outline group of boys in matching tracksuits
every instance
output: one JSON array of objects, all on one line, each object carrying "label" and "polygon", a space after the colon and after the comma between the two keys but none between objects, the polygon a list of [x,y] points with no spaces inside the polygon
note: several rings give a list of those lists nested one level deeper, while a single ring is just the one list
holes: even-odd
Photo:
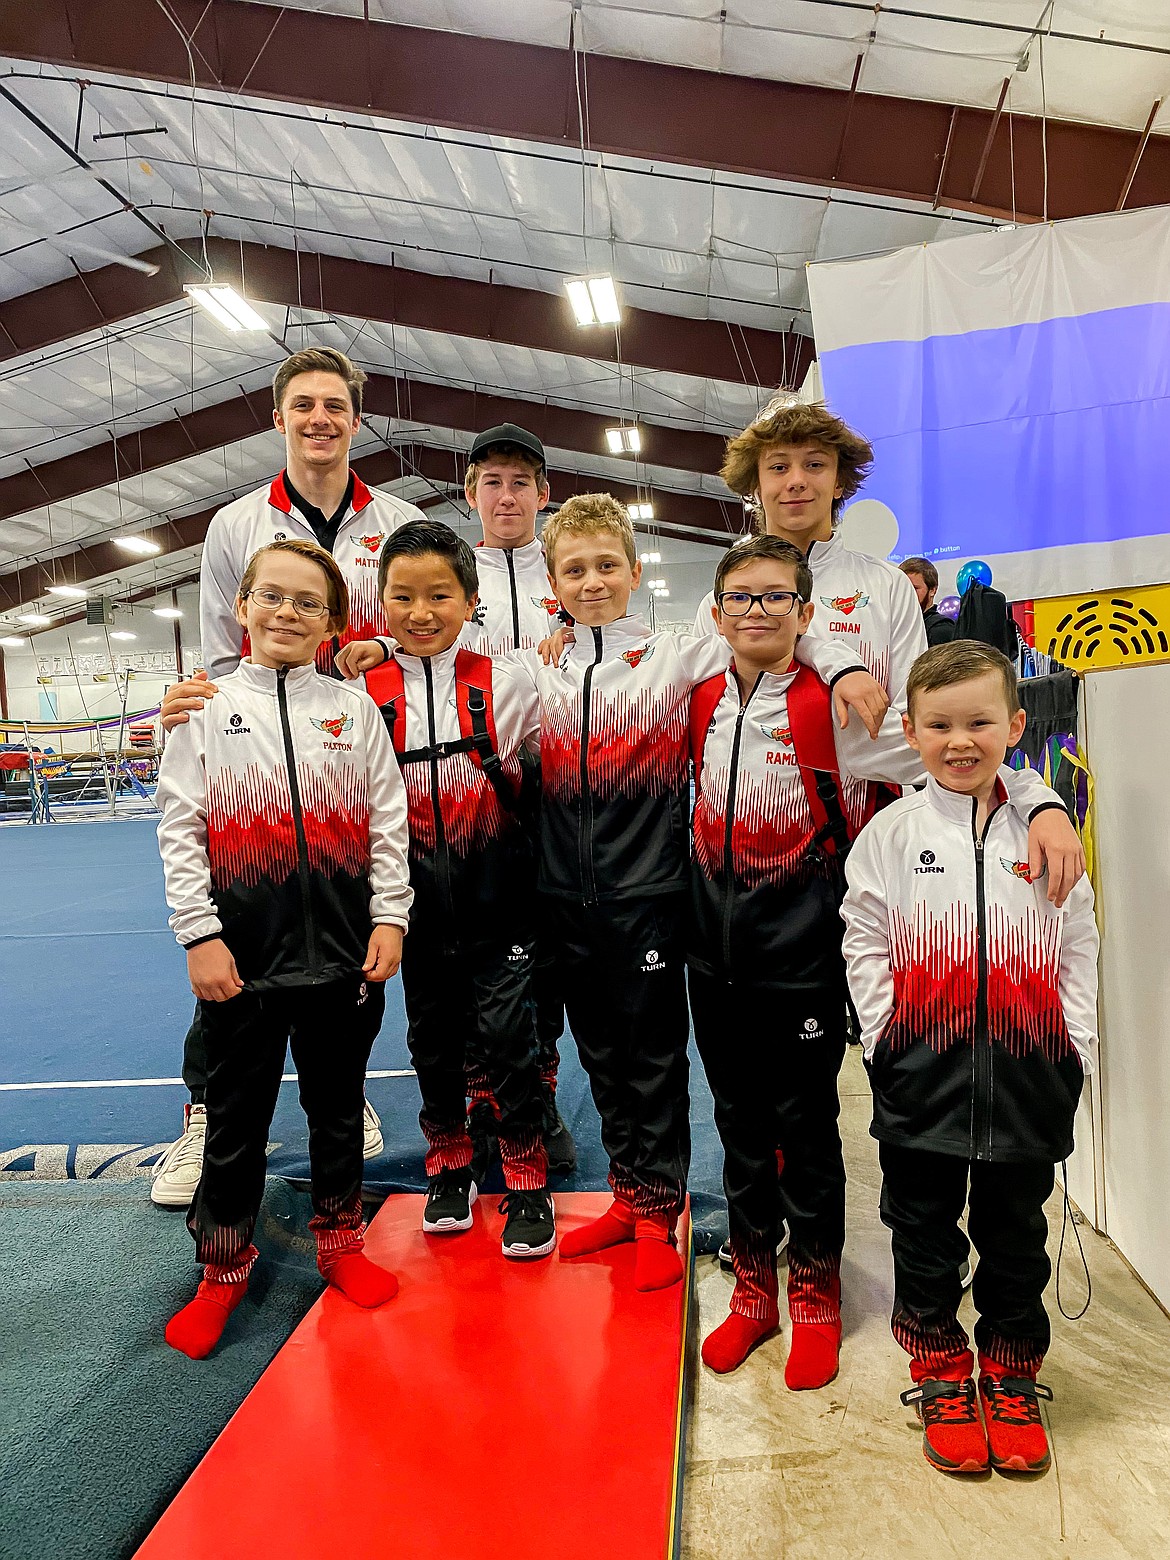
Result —
[{"label": "group of boys in matching tracksuits", "polygon": [[[431,1188],[423,1227],[435,1235],[467,1228],[475,1195],[467,1095],[494,1114],[511,1212],[503,1246],[509,1256],[543,1256],[556,1244],[541,1127],[548,1122],[533,984],[538,942],[556,950],[556,978],[600,1115],[614,1201],[605,1216],[561,1239],[566,1258],[633,1240],[637,1289],[662,1288],[683,1274],[674,1239],[689,1168],[688,1001],[722,1136],[736,1289],[731,1308],[763,1334],[778,1322],[775,1244],[782,1215],[789,1219],[790,1387],[822,1386],[837,1369],[845,1201],[835,1078],[845,1049],[847,996],[840,913],[847,854],[863,900],[866,869],[896,826],[899,861],[910,862],[930,809],[958,811],[929,785],[918,808],[876,817],[895,787],[922,781],[921,761],[902,739],[900,715],[911,665],[925,645],[914,592],[893,566],[847,550],[836,536],[810,549],[816,615],[786,672],[762,674],[745,695],[706,602],[691,637],[652,633],[624,610],[596,625],[579,620],[553,660],[523,647],[558,625],[552,547],[593,535],[633,559],[630,523],[612,499],[571,500],[546,526],[549,559],[538,542],[481,560],[467,587],[469,627],[435,654],[393,646],[359,693],[300,666],[274,672],[244,662],[212,704],[199,757],[166,755],[162,837],[175,929],[184,947],[223,933],[244,977],[274,1047],[290,1029],[307,1112],[321,1265],[361,1250],[360,1163],[346,1143],[382,1004],[380,986],[359,979],[361,927],[409,924],[402,973]],[[924,929],[914,877],[904,879],[906,946],[853,989],[868,1059],[904,1075],[905,1123],[924,1108],[922,1047],[962,1070],[954,1035],[938,1040],[938,1024],[981,1026],[1014,980],[1016,1026],[994,1036],[1034,1082],[1035,1119],[977,1121],[986,1142],[939,1106],[938,1152],[988,1164],[1067,1153],[1070,1130],[1033,1139],[1055,1075],[1075,1108],[1081,1055],[1088,1057],[1089,1011],[1065,1024],[1058,912],[995,877],[992,943],[946,921],[949,886],[935,873],[939,934]],[[236,1138],[248,1135],[247,1168],[232,1177],[212,1143],[191,1222],[210,1281],[238,1284],[256,1254],[250,1242],[275,1089],[270,1058],[232,1088]],[[937,1287],[960,1267],[944,1236],[899,1234],[934,1276],[913,1294],[913,1256],[901,1261],[894,1329],[924,1378],[963,1352]],[[984,1354],[1033,1377],[1047,1338],[1034,1282],[1014,1312],[1010,1278],[987,1274],[989,1310],[1016,1323],[975,1334]],[[387,604],[395,559],[437,557],[466,582],[457,537],[429,521],[370,538]],[[833,718],[830,685],[860,665],[887,687],[895,707],[877,738]],[[1059,801],[1033,774],[1008,779],[993,848],[1026,860],[1028,818]],[[297,1056],[310,1024],[341,1001],[354,1011],[326,1025],[348,1072],[328,1128],[324,1080]],[[899,1122],[885,1106],[875,1119],[891,1204],[912,1194],[898,1178]],[[1037,982],[1021,947],[1038,952],[1053,994],[1043,1022],[1033,1011]],[[955,945],[966,951],[940,990],[921,972]],[[352,1284],[357,1303],[381,1303],[386,1286]],[[245,1007],[210,1023],[238,1035]],[[540,747],[539,830],[530,759]],[[861,917],[848,933],[863,960]],[[974,895],[984,916],[983,866]],[[307,983],[314,1002],[294,1011]]]}]

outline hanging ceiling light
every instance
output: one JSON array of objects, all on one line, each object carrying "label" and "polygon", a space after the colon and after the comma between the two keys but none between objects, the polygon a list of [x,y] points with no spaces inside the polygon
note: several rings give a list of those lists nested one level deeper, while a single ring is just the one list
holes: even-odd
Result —
[{"label": "hanging ceiling light", "polygon": [[9,636],[0,637],[0,646],[7,648],[27,648],[29,643],[27,639]]},{"label": "hanging ceiling light", "polygon": [[612,454],[638,453],[641,447],[640,429],[635,425],[605,429],[605,435],[608,451]]},{"label": "hanging ceiling light", "polygon": [[578,326],[619,323],[621,316],[621,309],[612,275],[597,275],[565,279],[564,284]]},{"label": "hanging ceiling light", "polygon": [[181,609],[173,606],[162,606],[151,609],[153,614],[161,618],[168,619],[179,619],[183,617],[183,613]]},{"label": "hanging ceiling light", "polygon": [[184,290],[193,300],[201,305],[222,327],[232,332],[247,331],[267,331],[267,324],[257,311],[231,287],[225,285],[198,284],[185,286]]},{"label": "hanging ceiling light", "polygon": [[54,585],[47,588],[48,592],[65,598],[84,600],[87,596],[87,590],[71,585]]},{"label": "hanging ceiling light", "polygon": [[109,637],[112,640],[125,641],[131,641],[136,640],[137,636],[135,633],[123,630],[115,630],[110,632]]},{"label": "hanging ceiling light", "polygon": [[34,626],[44,626],[50,624],[52,620],[49,616],[34,611],[18,614],[18,621]]},{"label": "hanging ceiling light", "polygon": [[629,506],[628,512],[632,520],[651,521],[654,517],[654,505],[649,502],[637,502]]},{"label": "hanging ceiling light", "polygon": [[159,544],[141,535],[130,536],[115,538],[115,545],[130,553],[140,556],[148,556],[160,553],[162,549]]}]

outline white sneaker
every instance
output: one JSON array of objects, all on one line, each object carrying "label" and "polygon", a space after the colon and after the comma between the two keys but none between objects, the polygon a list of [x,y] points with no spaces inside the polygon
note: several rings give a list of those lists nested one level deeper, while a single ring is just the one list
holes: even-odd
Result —
[{"label": "white sneaker", "polygon": [[[730,1240],[728,1237],[718,1251],[718,1260],[722,1268],[726,1271],[733,1271],[733,1266]],[[790,1233],[787,1221],[782,1219],[780,1236],[776,1248],[776,1255],[778,1259],[785,1251],[789,1243]]]},{"label": "white sneaker", "polygon": [[367,1098],[364,1102],[363,1131],[363,1159],[370,1160],[378,1157],[383,1153],[384,1144],[379,1117]]},{"label": "white sneaker", "polygon": [[153,1203],[161,1207],[184,1208],[191,1204],[201,1175],[206,1133],[206,1106],[192,1103],[185,1108],[185,1125],[183,1133],[162,1155],[154,1169],[150,1196]]}]

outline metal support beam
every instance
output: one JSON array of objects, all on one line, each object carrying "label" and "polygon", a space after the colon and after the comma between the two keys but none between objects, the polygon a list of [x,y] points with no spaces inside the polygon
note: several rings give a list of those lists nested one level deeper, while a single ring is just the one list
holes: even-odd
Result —
[{"label": "metal support beam", "polygon": [[[742,506],[739,500],[655,488],[652,495],[660,522],[654,529],[672,528],[683,537],[694,531],[717,534],[726,531],[728,546],[742,530]],[[446,487],[461,482],[466,457],[455,451],[413,445],[405,459],[392,449],[355,458],[353,468],[369,486],[377,486],[417,475]],[[14,611],[40,599],[59,576],[60,559],[30,564],[0,575],[0,613]],[[133,566],[126,553],[107,539],[82,546],[67,555],[71,582],[84,585],[95,579],[127,573]],[[154,562],[169,554],[201,545],[218,504],[175,520],[171,519],[141,533],[163,549]],[[555,466],[548,471],[554,496],[558,501],[578,492],[608,491],[627,504],[646,498],[648,491],[633,484]],[[716,545],[711,534],[693,537]],[[72,619],[55,617],[52,626]],[[13,631],[28,632],[24,624]]]},{"label": "metal support beam", "polygon": [[[272,392],[265,388],[138,430],[0,479],[0,520],[100,488],[242,440],[272,426]],[[384,416],[471,433],[505,422],[514,422],[537,434],[547,446],[605,457],[605,429],[617,422],[617,413],[604,415],[373,373],[367,381],[364,394],[366,416]],[[724,438],[719,435],[639,422],[643,435],[642,461],[695,472],[717,472],[723,458]]]},{"label": "metal support beam", "polygon": [[[167,12],[153,0],[38,0],[37,6],[0,6],[0,54],[70,67],[84,77],[98,72],[174,83],[227,92],[574,147],[580,146],[573,51],[328,14],[231,0],[168,0]],[[952,116],[952,105],[861,93],[854,96],[847,145],[840,146],[848,93],[838,89],[750,78],[593,53],[589,57],[589,132],[592,151],[828,185],[841,151],[836,187],[932,203]],[[1112,210],[1139,138],[1133,131],[1060,121],[1048,124],[1049,218],[1061,218]],[[988,109],[957,108],[940,204],[1005,216],[1013,210],[1009,159],[993,153],[984,173],[981,204],[969,200],[992,114]],[[1016,210],[1022,220],[1040,218],[1044,191],[1040,120],[1015,116]],[[1170,201],[1170,140],[1157,136],[1148,146],[1133,197],[1136,205]],[[191,58],[168,12],[194,41]],[[523,81],[524,92],[500,92],[500,81]]]},{"label": "metal support beam", "polygon": [[[617,363],[617,345],[612,328],[577,328],[564,297],[532,289],[431,274],[411,268],[211,238],[207,253],[217,279],[239,287],[250,300],[483,340],[496,340],[534,350]],[[114,325],[149,310],[184,301],[183,284],[203,279],[202,265],[193,261],[188,274],[174,247],[156,248],[137,257],[161,267],[152,278],[113,264],[0,303],[0,361],[39,350],[100,327]],[[789,336],[786,375],[784,333],[627,307],[621,325],[621,361],[627,366],[776,388],[798,388],[814,354],[811,337]]]}]

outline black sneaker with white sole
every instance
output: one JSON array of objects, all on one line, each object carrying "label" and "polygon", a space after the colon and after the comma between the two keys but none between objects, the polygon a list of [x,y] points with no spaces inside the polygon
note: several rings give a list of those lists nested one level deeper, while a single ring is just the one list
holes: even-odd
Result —
[{"label": "black sneaker with white sole", "polygon": [[[721,1246],[718,1252],[718,1260],[722,1268],[726,1271],[733,1271],[733,1267],[730,1240],[728,1237]],[[783,1254],[789,1242],[790,1234],[788,1225],[786,1220],[782,1220],[780,1237],[776,1247],[776,1253],[777,1259]]]},{"label": "black sneaker with white sole", "polygon": [[477,1198],[478,1190],[470,1166],[459,1170],[443,1169],[430,1178],[428,1194],[423,1216],[422,1227],[424,1232],[442,1234],[461,1232],[471,1228],[473,1220],[471,1209]]},{"label": "black sneaker with white sole", "polygon": [[506,1217],[502,1241],[502,1249],[505,1256],[516,1258],[534,1258],[550,1254],[556,1244],[553,1201],[546,1187],[536,1191],[509,1190],[500,1202],[500,1210]]}]

